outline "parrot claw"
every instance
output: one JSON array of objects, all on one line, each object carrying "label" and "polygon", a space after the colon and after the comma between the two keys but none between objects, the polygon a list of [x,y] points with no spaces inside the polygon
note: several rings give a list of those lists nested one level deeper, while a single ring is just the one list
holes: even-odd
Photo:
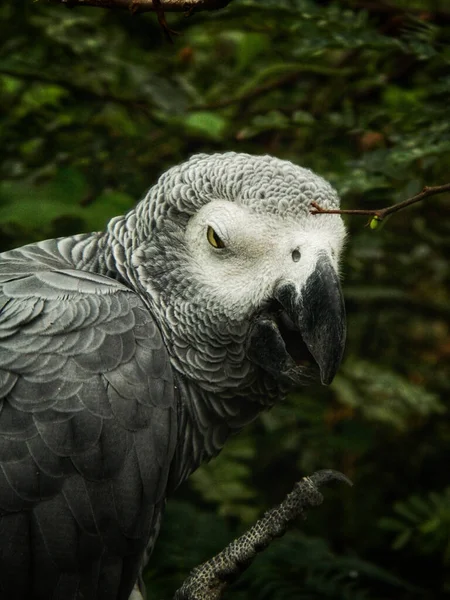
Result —
[{"label": "parrot claw", "polygon": [[351,481],[342,473],[332,470],[320,470],[308,477],[305,477],[295,484],[293,489],[285,498],[282,503],[267,512],[247,531],[210,560],[193,569],[181,587],[175,594],[173,600],[220,600],[229,584],[238,578],[248,567],[256,556],[268,546],[274,538],[283,536],[288,526],[297,516],[305,517],[304,510],[322,504],[323,498],[319,488],[324,484],[337,480],[352,485]]}]

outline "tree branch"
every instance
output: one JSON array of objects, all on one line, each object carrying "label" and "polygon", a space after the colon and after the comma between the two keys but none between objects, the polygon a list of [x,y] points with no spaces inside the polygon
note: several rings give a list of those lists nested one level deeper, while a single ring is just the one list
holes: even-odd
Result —
[{"label": "tree branch", "polygon": [[450,183],[439,186],[426,187],[418,194],[399,203],[380,209],[323,209],[315,202],[310,203],[314,210],[311,210],[311,214],[339,214],[362,215],[370,215],[373,217],[370,223],[370,227],[374,229],[388,216],[401,210],[426,198],[446,192],[450,192]]},{"label": "tree branch", "polygon": [[169,42],[173,44],[172,35],[177,35],[179,33],[169,28],[164,12],[184,12],[185,16],[189,16],[195,11],[220,9],[228,5],[231,0],[46,0],[54,4],[62,4],[69,8],[73,8],[79,6],[88,6],[109,9],[123,9],[128,10],[133,14],[148,12],[152,11],[156,13],[159,23],[164,34]]},{"label": "tree branch", "polygon": [[244,92],[221,100],[196,106],[192,109],[197,110],[210,110],[223,108],[235,104],[246,102],[271,91],[293,83],[306,74],[309,74],[328,77],[335,76],[343,77],[352,73],[351,69],[340,69],[312,64],[297,65],[299,66],[294,70],[283,74],[273,79],[270,79]]},{"label": "tree branch", "polygon": [[56,4],[62,4],[68,7],[87,6],[109,9],[122,9],[129,10],[134,13],[139,13],[162,10],[168,12],[182,12],[190,14],[195,11],[212,10],[223,8],[229,4],[232,0],[160,0],[160,2],[155,2],[152,0],[47,0],[48,2]]},{"label": "tree branch", "polygon": [[234,581],[246,570],[257,555],[267,548],[270,543],[276,538],[284,535],[288,526],[299,516],[305,517],[305,509],[322,504],[323,497],[319,490],[322,485],[334,481],[342,481],[352,485],[349,479],[341,473],[333,470],[322,470],[302,479],[277,507],[270,510],[241,536],[232,542],[223,550],[211,559],[194,569],[176,593],[173,600],[220,600],[230,583]]}]

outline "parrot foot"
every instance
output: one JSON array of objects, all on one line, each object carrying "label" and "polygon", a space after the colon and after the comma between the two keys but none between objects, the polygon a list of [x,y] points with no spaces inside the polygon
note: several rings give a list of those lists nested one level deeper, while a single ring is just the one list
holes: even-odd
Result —
[{"label": "parrot foot", "polygon": [[321,470],[308,477],[304,478],[295,484],[294,488],[286,497],[281,504],[265,513],[248,531],[232,542],[222,551],[208,561],[193,569],[181,588],[176,592],[173,600],[220,600],[229,584],[238,578],[248,567],[256,556],[267,547],[274,538],[282,536],[285,532],[288,525],[298,516],[305,518],[304,509],[322,504],[323,497],[319,490],[323,484],[336,480],[352,484],[348,478],[339,472],[331,470]]}]

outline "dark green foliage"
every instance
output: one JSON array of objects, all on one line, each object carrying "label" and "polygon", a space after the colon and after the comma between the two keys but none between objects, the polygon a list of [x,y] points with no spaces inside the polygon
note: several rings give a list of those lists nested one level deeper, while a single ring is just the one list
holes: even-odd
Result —
[{"label": "dark green foliage", "polygon": [[446,487],[441,493],[431,492],[424,497],[413,495],[409,497],[405,501],[396,503],[394,507],[395,517],[385,518],[380,521],[380,527],[398,533],[393,545],[397,549],[405,548],[410,543],[416,552],[425,555],[440,555],[444,566],[448,567],[450,563],[450,487]]},{"label": "dark green foliage", "polygon": [[[109,217],[128,210],[162,171],[193,153],[231,150],[273,154],[311,168],[332,181],[341,194],[344,208],[379,208],[408,198],[426,186],[450,182],[450,10],[448,2],[427,0],[376,2],[361,0],[233,0],[225,10],[189,17],[169,15],[170,25],[182,32],[174,47],[164,43],[155,18],[94,9],[70,10],[41,1],[17,0],[0,6],[0,101],[3,116],[0,126],[0,250],[43,238],[102,228]],[[395,215],[373,232],[362,217],[347,217],[349,238],[343,273],[349,325],[347,354],[341,370],[330,388],[315,387],[296,393],[230,442],[220,457],[197,472],[179,491],[169,510],[147,577],[151,598],[168,598],[190,568],[219,549],[267,507],[279,501],[298,478],[318,468],[337,468],[352,478],[356,487],[325,490],[326,502],[256,562],[231,595],[238,599],[267,600],[295,598],[377,599],[435,598],[450,594],[450,515],[449,479],[450,429],[448,414],[450,347],[450,222],[448,194],[429,199]]]},{"label": "dark green foliage", "polygon": [[[326,540],[295,531],[287,535],[263,553],[233,588],[232,597],[238,600],[249,598],[260,598],[264,600],[322,599],[345,600],[380,600],[391,594],[409,594],[411,598],[422,598],[421,590],[417,589],[383,569],[352,555],[338,555],[332,552]],[[234,527],[226,528],[224,520],[213,514],[198,510],[191,504],[174,501],[167,508],[165,532],[158,545],[147,573],[149,588],[154,599],[170,598],[174,584],[180,585],[191,569],[224,547],[229,540],[241,532]],[[192,537],[205,541],[200,545],[191,545]]]}]

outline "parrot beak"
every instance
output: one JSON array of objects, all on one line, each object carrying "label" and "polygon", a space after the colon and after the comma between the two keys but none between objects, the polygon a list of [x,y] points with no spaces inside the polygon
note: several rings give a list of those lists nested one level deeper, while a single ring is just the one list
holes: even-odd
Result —
[{"label": "parrot beak", "polygon": [[247,342],[247,356],[251,361],[276,378],[294,385],[304,385],[319,375],[322,383],[327,385],[332,381],[341,362],[344,350],[346,334],[346,323],[344,302],[338,277],[327,255],[324,253],[319,256],[314,270],[299,292],[294,283],[279,282],[274,292],[272,301],[253,319]]},{"label": "parrot beak", "polygon": [[322,383],[328,385],[333,379],[340,365],[343,355],[346,337],[346,322],[344,301],[338,277],[327,255],[323,252],[319,257],[314,271],[309,277],[299,293],[292,283],[281,284],[275,292],[274,296],[284,310],[279,319],[281,336],[285,342],[286,350],[296,363],[300,362],[296,358],[296,354],[301,358],[302,343],[299,339],[298,331],[308,351],[319,368]]}]

